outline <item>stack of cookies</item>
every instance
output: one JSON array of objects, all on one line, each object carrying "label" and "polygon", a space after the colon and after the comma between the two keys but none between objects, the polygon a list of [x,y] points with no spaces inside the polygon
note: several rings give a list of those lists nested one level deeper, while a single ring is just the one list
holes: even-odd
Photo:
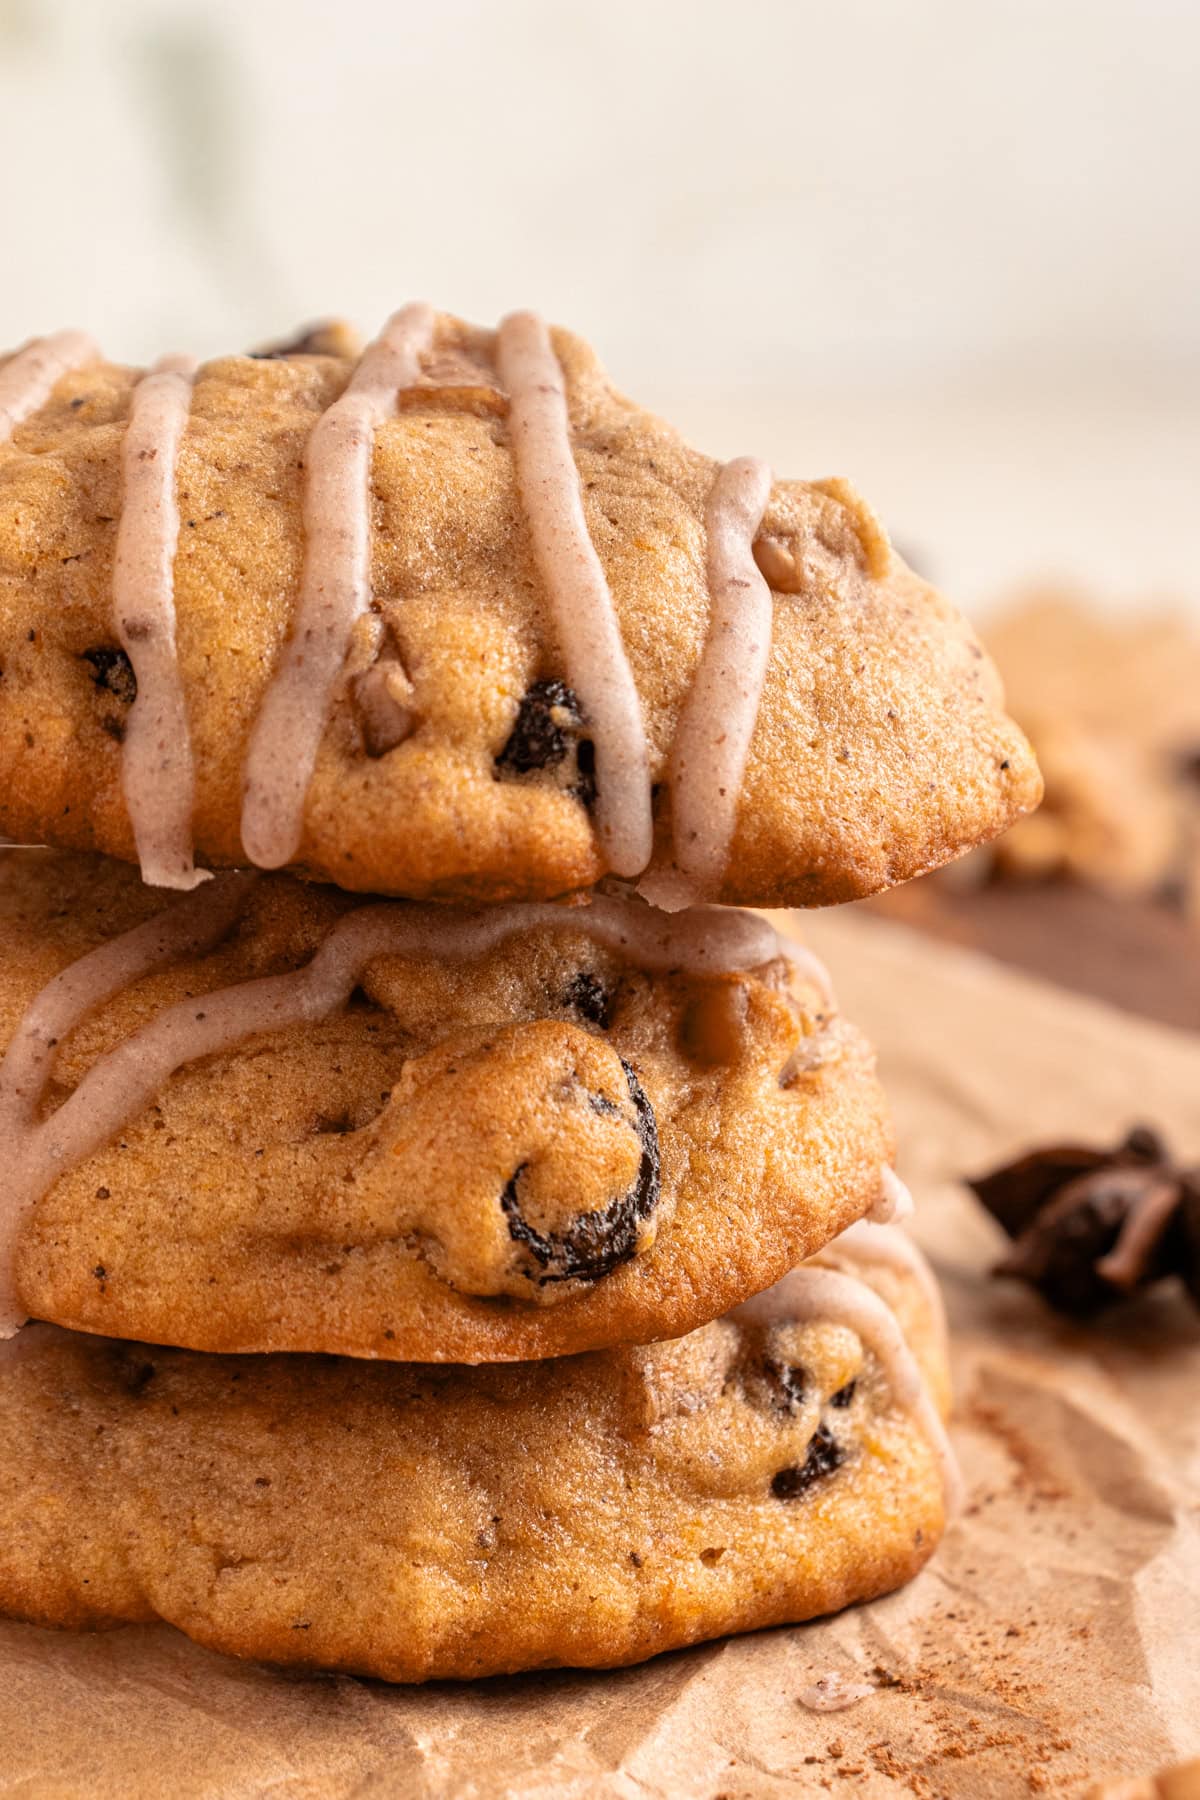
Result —
[{"label": "stack of cookies", "polygon": [[635,1660],[720,1633],[804,1618],[888,1590],[918,1569],[937,1542],[953,1490],[942,1323],[933,1279],[894,1219],[905,1203],[873,1060],[814,958],[742,907],[842,902],[920,873],[989,838],[1037,802],[1038,773],[973,634],[893,553],[879,521],[846,482],[780,482],[753,457],[717,466],[614,391],[585,344],[522,313],[489,332],[411,305],[359,356],[340,332],[201,366],[174,355],[144,374],[111,364],[75,332],[39,340],[0,363],[0,831],[15,846],[0,854],[0,1330],[0,1610],[44,1624],[91,1626],[160,1618],[232,1654],[407,1680]]}]

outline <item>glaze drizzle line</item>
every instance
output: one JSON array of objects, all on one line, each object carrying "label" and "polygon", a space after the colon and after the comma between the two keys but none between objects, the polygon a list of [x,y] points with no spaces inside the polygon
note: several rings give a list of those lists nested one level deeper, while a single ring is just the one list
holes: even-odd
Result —
[{"label": "glaze drizzle line", "polygon": [[[721,890],[770,652],[773,596],[751,553],[773,485],[766,464],[743,457],[719,469],[705,507],[711,616],[696,678],[683,706],[667,765],[672,795],[673,861],[647,872],[653,851],[652,791],[644,720],[605,572],[588,531],[573,451],[564,375],[543,320],[523,311],[503,319],[494,343],[498,376],[508,391],[511,450],[533,550],[569,676],[596,750],[596,829],[608,869],[629,879],[642,875],[643,891],[659,905],[676,908]],[[421,360],[433,346],[435,314],[422,302],[399,310],[357,364],[341,397],[314,423],[306,449],[303,571],[292,624],[252,733],[244,771],[242,838],[248,860],[262,867],[280,867],[296,859],[302,839],[306,796],[355,621],[372,604],[370,476],[376,430],[396,413],[398,392],[421,381]],[[186,420],[190,363],[167,357],[135,389],[124,461],[127,500],[118,532],[115,611],[140,686],[122,764],[127,805],[145,879],[185,888],[195,883],[191,819],[194,773],[175,653],[172,555],[178,533],[173,464]],[[0,369],[0,440],[46,401],[59,377],[99,353],[83,333],[64,332],[31,343]]]},{"label": "glaze drizzle line", "polygon": [[649,761],[640,701],[623,644],[607,578],[588,531],[571,443],[563,374],[543,321],[535,314],[520,311],[503,319],[497,336],[497,368],[510,397],[510,430],[517,477],[538,569],[547,592],[568,676],[595,744],[597,801],[596,827],[609,869],[621,876],[635,877],[648,865],[653,847]]},{"label": "glaze drizzle line", "polygon": [[341,674],[354,621],[371,606],[370,480],[375,431],[384,420],[395,415],[397,392],[420,380],[420,357],[431,347],[435,318],[430,306],[418,302],[398,311],[360,360],[343,395],[319,418],[308,439],[303,519],[306,537],[303,575],[292,632],[265,696],[246,757],[242,841],[249,860],[263,868],[278,868],[294,859],[301,841],[305,800],[333,690]]},{"label": "glaze drizzle line", "polygon": [[911,1192],[890,1166],[885,1166],[882,1172],[880,1193],[867,1215],[870,1221],[876,1224],[890,1224],[911,1216],[915,1209]]},{"label": "glaze drizzle line", "polygon": [[99,357],[100,353],[92,339],[82,332],[67,330],[34,340],[12,356],[0,370],[0,442],[6,441],[20,424],[47,403],[57,382],[65,375]]},{"label": "glaze drizzle line", "polygon": [[674,867],[647,877],[646,894],[660,905],[681,906],[719,891],[727,865],[747,758],[756,723],[770,654],[773,598],[751,551],[771,494],[772,472],[762,460],[744,456],[721,467],[708,496],[705,514],[710,612],[708,632],[698,669],[677,726],[669,764]]},{"label": "glaze drizzle line", "polygon": [[0,1140],[9,1158],[7,1183],[0,1202],[0,1339],[12,1335],[23,1321],[12,1283],[12,1252],[25,1212],[38,1194],[28,1175],[31,1148],[44,1138],[48,1124],[36,1124],[39,1105],[51,1075],[58,1046],[82,1018],[144,976],[184,958],[206,952],[224,936],[240,914],[254,877],[226,873],[195,893],[65,967],[35,998],[21,1020],[0,1063]]},{"label": "glaze drizzle line", "polygon": [[938,1330],[944,1337],[947,1327],[944,1301],[939,1285],[927,1260],[913,1239],[900,1228],[883,1229],[868,1217],[854,1223],[839,1235],[821,1254],[834,1258],[844,1256],[852,1262],[889,1266],[899,1272],[911,1275],[921,1287]]},{"label": "glaze drizzle line", "polygon": [[[867,1282],[849,1273],[808,1263],[790,1272],[779,1283],[734,1310],[729,1316],[736,1322],[769,1325],[822,1321],[840,1323],[853,1331],[878,1362],[897,1405],[911,1414],[937,1455],[948,1517],[959,1511],[962,1501],[962,1478],[946,1429],[934,1405],[920,1369],[890,1308]],[[882,1233],[894,1228],[874,1226],[871,1230]],[[831,1252],[842,1242],[839,1238],[830,1247]]]},{"label": "glaze drizzle line", "polygon": [[187,890],[210,877],[194,868],[192,826],[194,771],[187,710],[177,661],[173,572],[179,529],[176,477],[179,448],[186,428],[196,364],[193,358],[174,355],[162,358],[134,389],[122,453],[123,497],[114,558],[113,598],[116,629],[136,676],[137,688],[122,749],[122,781],[144,881],[151,885]]},{"label": "glaze drizzle line", "polygon": [[704,976],[756,968],[786,952],[771,925],[755,915],[711,907],[672,918],[636,900],[597,896],[589,905],[519,904],[465,910],[388,901],[355,909],[337,923],[306,967],[242,983],[171,1006],[96,1062],[58,1109],[39,1123],[38,1110],[52,1071],[55,1048],[82,1017],[141,976],[214,944],[229,930],[243,907],[253,876],[225,875],[152,920],[89,954],[56,977],[29,1007],[0,1066],[0,1137],[10,1155],[8,1180],[0,1206],[0,1338],[21,1325],[11,1266],[17,1236],[27,1212],[58,1177],[112,1138],[153,1099],[173,1072],[187,1063],[231,1048],[253,1035],[326,1019],[346,1003],[366,966],[380,955],[472,960],[514,935],[538,929],[584,933],[646,969]]}]

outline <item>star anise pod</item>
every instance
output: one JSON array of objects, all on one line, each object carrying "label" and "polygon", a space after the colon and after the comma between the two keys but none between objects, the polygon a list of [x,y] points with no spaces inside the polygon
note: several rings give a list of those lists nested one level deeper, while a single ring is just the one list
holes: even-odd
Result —
[{"label": "star anise pod", "polygon": [[1186,1168],[1173,1161],[1160,1135],[1142,1125],[1108,1151],[1073,1145],[1044,1146],[968,1184],[1014,1242],[993,1273],[1020,1278],[1036,1288],[1055,1309],[1080,1318],[1092,1316],[1122,1297],[1173,1274],[1181,1276],[1195,1302],[1200,1306],[1200,1168]]}]

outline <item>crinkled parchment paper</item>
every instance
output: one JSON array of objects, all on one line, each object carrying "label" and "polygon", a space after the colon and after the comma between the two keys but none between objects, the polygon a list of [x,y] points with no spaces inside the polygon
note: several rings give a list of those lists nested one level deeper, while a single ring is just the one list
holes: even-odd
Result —
[{"label": "crinkled parchment paper", "polygon": [[[1200,1752],[1200,1322],[1176,1294],[1141,1301],[1097,1334],[1056,1322],[1032,1296],[985,1279],[998,1236],[953,1180],[1031,1142],[1074,1135],[1103,1142],[1143,1117],[1200,1157],[1200,1039],[1139,1022],[884,924],[842,914],[804,921],[804,933],[831,961],[846,1010],[875,1034],[902,1135],[901,1169],[919,1193],[918,1233],[944,1277],[955,1331],[959,1440],[972,1498],[930,1568],[904,1592],[827,1622],[704,1647],[621,1673],[552,1675],[405,1691],[345,1678],[300,1678],[220,1659],[157,1627],[85,1636],[0,1623],[0,1792],[33,1800],[82,1795],[97,1800],[467,1796],[735,1797],[848,1790],[867,1796],[1078,1795],[1100,1778],[1144,1773]],[[876,1690],[847,1710],[819,1715],[800,1704],[801,1691],[831,1672]]]}]

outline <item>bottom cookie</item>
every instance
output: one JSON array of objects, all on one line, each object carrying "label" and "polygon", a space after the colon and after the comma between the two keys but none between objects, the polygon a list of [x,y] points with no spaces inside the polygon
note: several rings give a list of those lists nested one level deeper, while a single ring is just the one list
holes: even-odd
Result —
[{"label": "bottom cookie", "polygon": [[478,1676],[543,1667],[623,1665],[718,1635],[801,1620],[885,1593],[917,1573],[941,1535],[956,1480],[941,1423],[949,1393],[940,1307],[931,1274],[898,1228],[863,1224],[736,1313],[673,1342],[528,1364],[458,1368],[285,1355],[224,1357],[100,1339],[33,1324],[0,1349],[0,1610],[40,1624],[85,1627],[164,1619],[207,1646],[239,1656],[405,1681]]}]

